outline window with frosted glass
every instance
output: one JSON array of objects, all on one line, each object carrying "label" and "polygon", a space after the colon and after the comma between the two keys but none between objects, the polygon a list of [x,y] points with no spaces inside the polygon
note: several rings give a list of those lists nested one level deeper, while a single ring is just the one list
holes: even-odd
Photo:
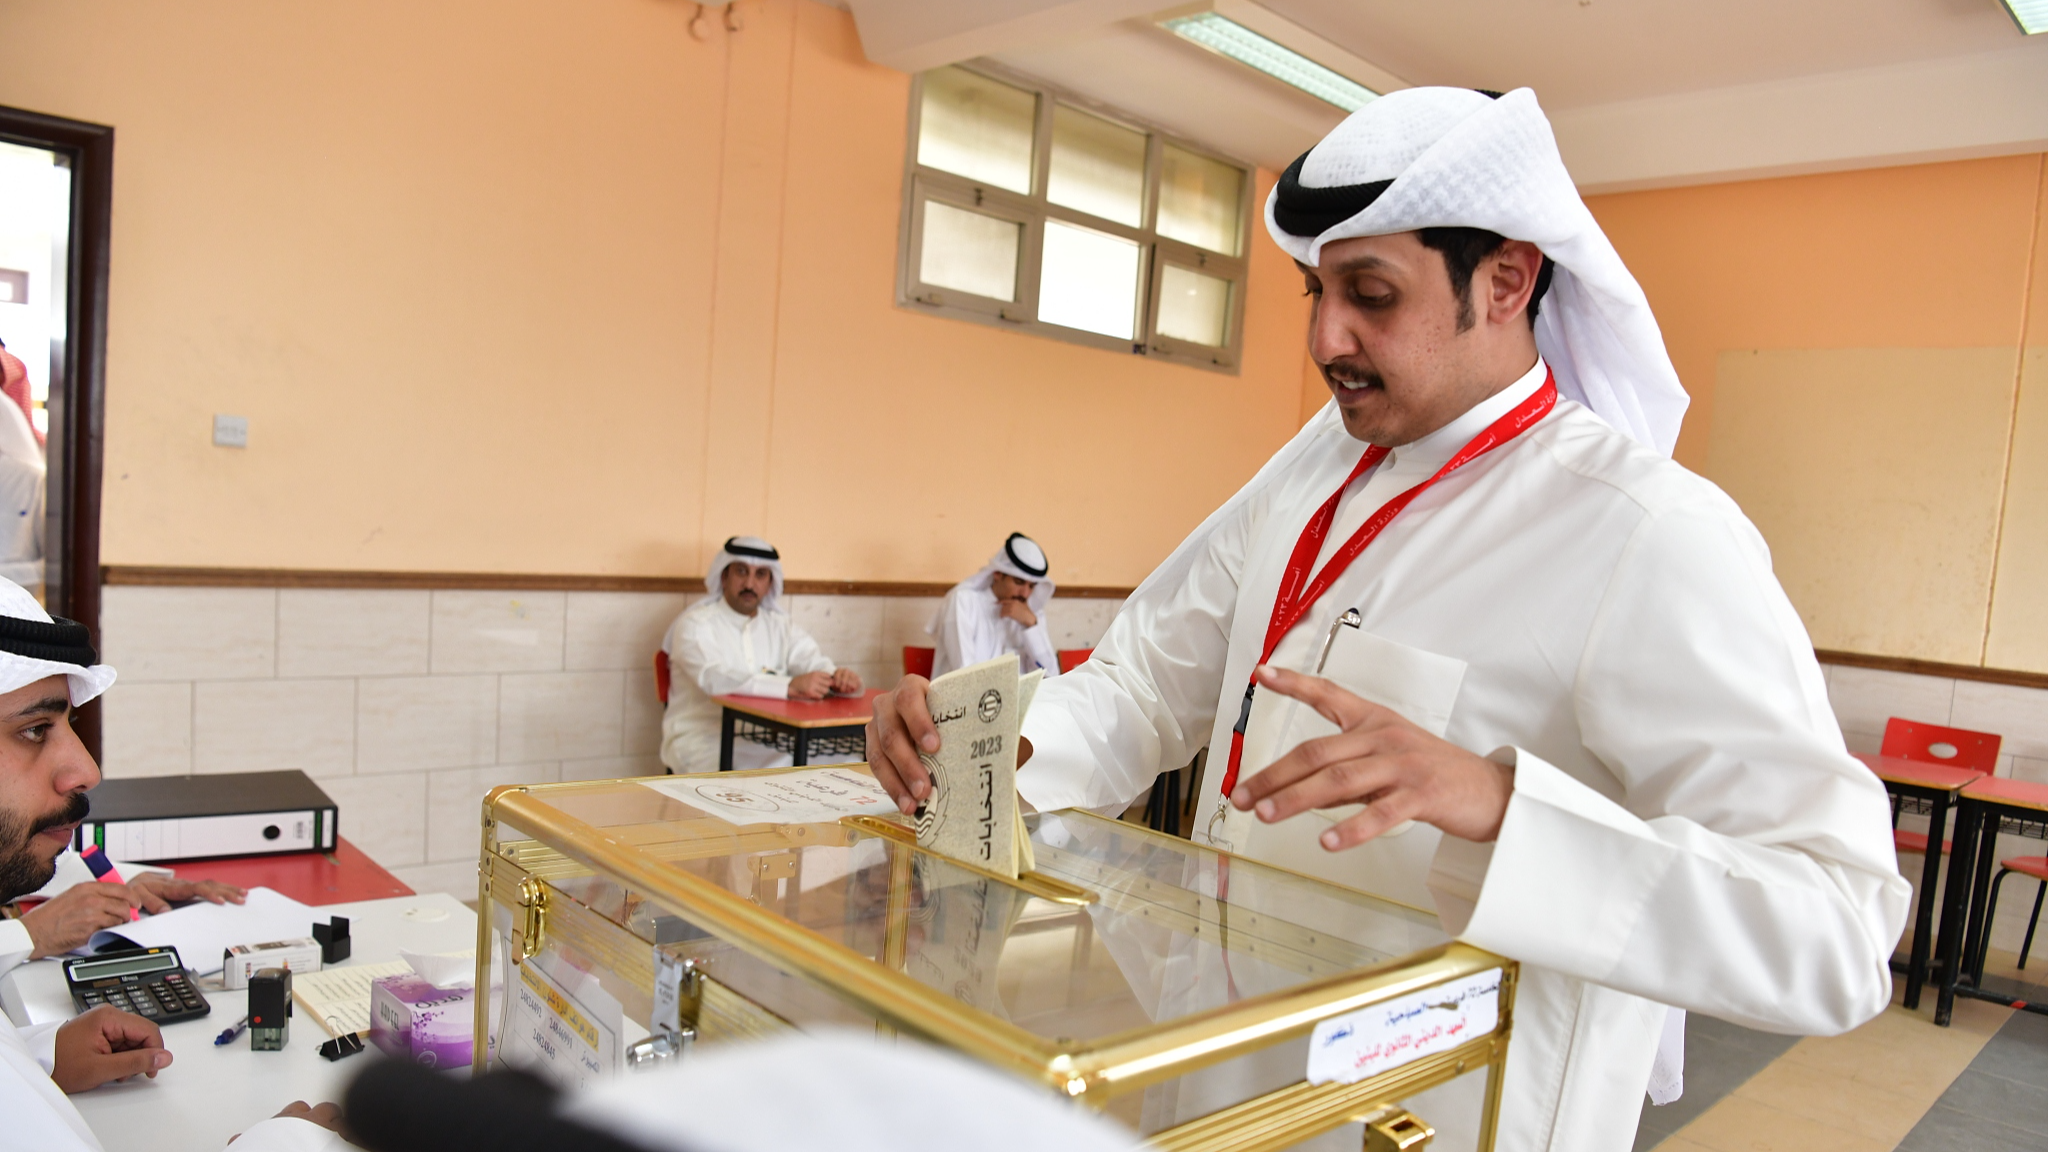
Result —
[{"label": "window with frosted glass", "polygon": [[1247,263],[1242,254],[1250,185],[1248,168],[1143,126],[1140,121],[992,65],[979,63],[924,72],[913,89],[897,301],[905,308],[1028,334],[1231,372],[1239,363]]},{"label": "window with frosted glass", "polygon": [[1061,104],[1055,110],[1049,170],[1048,198],[1049,202],[1131,227],[1141,226],[1144,203],[1147,138],[1144,134]]},{"label": "window with frosted glass", "polygon": [[923,88],[917,163],[1019,193],[1030,193],[1037,111],[1037,94],[950,66],[927,74]]},{"label": "window with frosted glass", "polygon": [[1213,252],[1238,255],[1243,210],[1241,202],[1242,171],[1216,160],[1170,145],[1162,149],[1158,233]]},{"label": "window with frosted glass", "polygon": [[1209,347],[1223,347],[1228,341],[1232,285],[1230,281],[1166,263],[1161,269],[1157,329],[1160,335]]},{"label": "window with frosted glass", "polygon": [[1023,224],[967,210],[930,200],[925,205],[919,276],[924,283],[1008,302],[1015,301],[1016,276]]}]

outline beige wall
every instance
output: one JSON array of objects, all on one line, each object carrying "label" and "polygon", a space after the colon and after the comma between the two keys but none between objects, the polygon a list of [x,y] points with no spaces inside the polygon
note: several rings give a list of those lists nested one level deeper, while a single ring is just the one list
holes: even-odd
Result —
[{"label": "beige wall", "polygon": [[2026,398],[2019,395],[2023,349],[2036,365],[2048,331],[2040,284],[2044,156],[2030,155],[1598,197],[1590,204],[1647,290],[1693,404],[1676,454],[1733,494],[1769,540],[1778,573],[1819,646],[1882,655],[2048,672],[2048,411],[2048,383],[2035,367]]},{"label": "beige wall", "polygon": [[[345,6],[281,5],[258,0],[17,0],[5,7],[0,102],[114,125],[117,132],[103,557],[112,564],[691,575],[726,534],[754,530],[779,540],[799,578],[948,580],[979,564],[1012,527],[1036,533],[1068,583],[1133,583],[1298,425],[1304,305],[1285,259],[1261,244],[1252,259],[1244,374],[1228,377],[910,313],[892,304],[909,77],[864,62],[848,15],[808,0],[744,0],[742,32],[689,36],[693,5],[665,0],[365,0]],[[247,451],[210,446],[212,413],[250,418]]]}]

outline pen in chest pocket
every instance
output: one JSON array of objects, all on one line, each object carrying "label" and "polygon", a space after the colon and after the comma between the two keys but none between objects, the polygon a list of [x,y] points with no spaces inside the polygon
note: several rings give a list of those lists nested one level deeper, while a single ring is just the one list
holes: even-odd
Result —
[{"label": "pen in chest pocket", "polygon": [[[1362,629],[1362,615],[1355,606],[1341,613],[1330,627],[1312,674],[1319,676],[1323,674],[1337,638],[1343,628]],[[1218,803],[1207,830],[1208,837],[1214,844],[1218,825],[1225,819],[1229,801],[1228,794],[1219,794]],[[1245,731],[1250,719],[1253,691],[1248,690],[1237,729],[1241,733]],[[1291,725],[1283,725],[1283,731]]]}]

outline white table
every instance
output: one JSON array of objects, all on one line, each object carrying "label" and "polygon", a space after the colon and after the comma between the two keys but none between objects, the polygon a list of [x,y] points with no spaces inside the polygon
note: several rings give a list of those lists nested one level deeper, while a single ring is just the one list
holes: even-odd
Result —
[{"label": "white table", "polygon": [[[252,1052],[246,1032],[227,1046],[215,1047],[213,1038],[246,1015],[246,992],[211,989],[211,977],[201,987],[213,1010],[207,1017],[165,1026],[162,1037],[176,1060],[153,1080],[145,1078],[105,1086],[72,1098],[108,1152],[217,1152],[236,1134],[295,1100],[338,1100],[351,1077],[370,1060],[381,1058],[374,1047],[359,1055],[330,1063],[316,1052],[327,1036],[317,1023],[301,1015],[294,1016],[286,1049],[276,1052]],[[349,917],[353,944],[350,965],[395,961],[401,948],[417,952],[450,952],[475,947],[475,914],[450,895],[438,893],[318,907],[321,914]],[[73,1013],[58,960],[27,963],[7,976],[34,1021],[69,1018]]]}]

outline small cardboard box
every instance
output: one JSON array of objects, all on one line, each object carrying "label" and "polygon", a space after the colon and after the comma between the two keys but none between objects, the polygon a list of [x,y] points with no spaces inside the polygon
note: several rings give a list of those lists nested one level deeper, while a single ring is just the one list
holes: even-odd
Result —
[{"label": "small cardboard box", "polygon": [[371,991],[371,1042],[389,1055],[440,1068],[466,1068],[471,1064],[474,1027],[473,988],[443,989],[410,972],[373,980]]},{"label": "small cardboard box", "polygon": [[286,968],[301,974],[320,971],[322,967],[322,954],[320,945],[310,937],[261,943],[235,945],[225,949],[222,970],[223,987],[228,990],[245,989],[250,974],[266,967]]}]

